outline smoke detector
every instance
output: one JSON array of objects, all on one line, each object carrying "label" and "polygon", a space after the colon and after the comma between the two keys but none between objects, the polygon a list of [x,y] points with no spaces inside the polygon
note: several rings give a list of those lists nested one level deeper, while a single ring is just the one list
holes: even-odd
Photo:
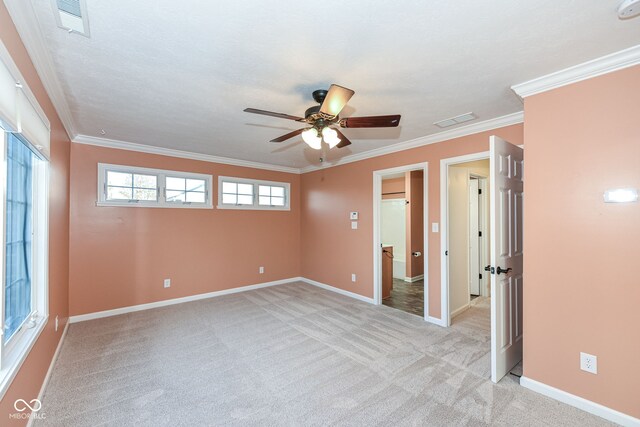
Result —
[{"label": "smoke detector", "polygon": [[620,5],[618,9],[618,15],[620,19],[629,19],[640,15],[640,0],[624,0]]},{"label": "smoke detector", "polygon": [[58,27],[68,31],[70,33],[77,33],[89,37],[90,35],[87,11],[86,0],[51,0],[54,15]]}]

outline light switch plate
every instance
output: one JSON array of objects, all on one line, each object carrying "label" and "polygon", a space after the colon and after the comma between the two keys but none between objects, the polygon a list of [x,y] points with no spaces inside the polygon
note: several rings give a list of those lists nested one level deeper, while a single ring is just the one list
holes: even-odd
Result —
[{"label": "light switch plate", "polygon": [[358,212],[350,212],[350,219],[353,220],[358,220]]},{"label": "light switch plate", "polygon": [[356,229],[358,229],[358,222],[356,221],[352,221],[351,224],[351,228],[355,230]]},{"label": "light switch plate", "polygon": [[438,233],[439,231],[439,223],[434,222],[433,224],[432,222],[432,232],[434,233]]}]

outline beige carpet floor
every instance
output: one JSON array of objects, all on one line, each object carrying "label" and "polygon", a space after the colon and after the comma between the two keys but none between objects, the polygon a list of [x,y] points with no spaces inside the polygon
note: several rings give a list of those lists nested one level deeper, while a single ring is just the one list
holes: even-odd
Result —
[{"label": "beige carpet floor", "polygon": [[301,283],[294,283],[71,325],[44,396],[41,413],[47,416],[35,425],[64,426],[203,426],[207,425],[256,426],[261,425],[318,426],[322,425],[509,426],[606,426],[606,421],[522,388],[511,374],[495,385],[488,379],[488,336],[479,333],[471,311],[458,317],[449,329],[425,323],[420,317],[384,306],[375,306]]}]

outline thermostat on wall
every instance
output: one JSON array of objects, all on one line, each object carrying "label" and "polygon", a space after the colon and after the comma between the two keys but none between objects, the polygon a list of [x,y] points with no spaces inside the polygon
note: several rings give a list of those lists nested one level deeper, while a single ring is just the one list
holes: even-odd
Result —
[{"label": "thermostat on wall", "polygon": [[358,220],[358,212],[350,212],[350,219],[353,220]]}]

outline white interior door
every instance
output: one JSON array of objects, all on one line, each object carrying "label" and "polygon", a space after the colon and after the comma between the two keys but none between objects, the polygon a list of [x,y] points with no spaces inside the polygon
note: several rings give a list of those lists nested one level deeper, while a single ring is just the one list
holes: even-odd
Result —
[{"label": "white interior door", "polygon": [[492,176],[490,187],[491,257],[492,278],[493,288],[491,300],[491,380],[496,383],[509,372],[522,358],[522,315],[523,263],[522,229],[523,221],[523,174],[524,154],[522,149],[495,136],[490,136],[490,169]]},{"label": "white interior door", "polygon": [[480,252],[479,243],[479,179],[470,179],[468,183],[469,207],[469,265],[469,293],[472,295],[480,295],[480,261],[479,254]]}]

